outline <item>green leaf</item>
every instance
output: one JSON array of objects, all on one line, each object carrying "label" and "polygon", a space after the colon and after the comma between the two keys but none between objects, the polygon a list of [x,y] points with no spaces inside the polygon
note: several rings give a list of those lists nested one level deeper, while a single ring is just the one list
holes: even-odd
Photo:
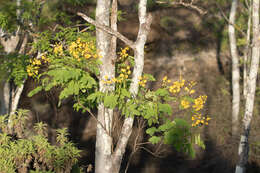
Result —
[{"label": "green leaf", "polygon": [[28,97],[31,97],[41,91],[43,88],[42,86],[39,86],[37,87],[28,93]]},{"label": "green leaf", "polygon": [[118,97],[113,94],[109,94],[111,95],[106,95],[104,98],[104,106],[106,107],[110,107],[108,108],[114,109],[117,104],[117,101]]},{"label": "green leaf", "polygon": [[153,75],[149,74],[144,73],[146,74],[142,75],[148,79],[148,81],[156,81],[156,80]]},{"label": "green leaf", "polygon": [[153,136],[155,132],[158,132],[158,129],[155,127],[150,127],[152,128],[148,128],[146,131],[146,133],[150,135],[151,136]]},{"label": "green leaf", "polygon": [[203,149],[205,149],[205,145],[203,141],[201,139],[200,134],[196,134],[195,136],[194,134],[194,140],[195,142],[194,143]]},{"label": "green leaf", "polygon": [[98,100],[99,97],[102,97],[103,94],[100,92],[96,92],[91,94],[87,97],[87,101],[88,100],[92,102],[96,102],[94,101]]},{"label": "green leaf", "polygon": [[128,98],[132,97],[131,96],[130,92],[128,90],[124,88],[122,88],[121,91],[122,95]]},{"label": "green leaf", "polygon": [[159,103],[158,106],[159,112],[169,114],[167,115],[172,115],[172,109],[170,105],[168,104],[163,104]]},{"label": "green leaf", "polygon": [[155,136],[151,136],[153,137],[149,138],[149,142],[153,143],[151,144],[156,144],[161,141],[161,137]]},{"label": "green leaf", "polygon": [[181,127],[186,128],[190,128],[190,126],[186,120],[178,118],[175,118],[174,121],[173,121],[176,127],[180,127],[181,129]]},{"label": "green leaf", "polygon": [[155,93],[156,95],[164,97],[167,96],[169,96],[169,93],[167,89],[163,88],[160,88],[156,90]]},{"label": "green leaf", "polygon": [[172,123],[169,119],[166,123],[158,127],[160,128],[157,128],[161,131],[163,131],[163,132],[168,130],[172,128],[173,128],[174,124],[175,123]]}]

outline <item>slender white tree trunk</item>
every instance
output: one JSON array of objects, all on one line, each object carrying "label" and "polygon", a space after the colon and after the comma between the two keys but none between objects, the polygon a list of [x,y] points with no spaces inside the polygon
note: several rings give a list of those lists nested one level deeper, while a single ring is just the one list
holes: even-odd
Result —
[{"label": "slender white tree trunk", "polygon": [[244,55],[243,72],[243,91],[244,99],[246,99],[247,93],[247,88],[248,72],[248,65],[250,61],[249,57],[248,59],[250,52],[250,43],[251,27],[251,21],[252,5],[251,0],[249,0],[248,3],[249,3],[248,6],[249,10],[247,27],[247,31],[246,46],[244,51]]},{"label": "slender white tree trunk", "polygon": [[[130,117],[126,118],[124,121],[121,133],[118,141],[117,142],[115,150],[112,153],[113,144],[111,135],[113,115],[113,110],[105,108],[103,104],[100,104],[98,108],[98,120],[102,123],[97,125],[95,163],[95,173],[117,173],[120,171],[120,167],[122,160],[129,138],[131,134],[134,120],[134,118]],[[103,29],[97,29],[97,49],[101,52],[99,52],[102,57],[101,60],[103,63],[100,68],[100,80],[104,80],[105,76],[112,78],[115,76],[115,68],[114,64],[115,38],[111,38],[105,31],[109,31],[110,34],[116,32],[116,15],[115,11],[117,11],[117,1],[113,0],[112,6],[111,25],[111,29],[106,28],[105,26],[109,26],[109,19],[110,1],[97,0],[96,19],[96,23],[94,22],[97,25],[101,24]],[[151,15],[147,15],[146,12],[147,0],[140,0],[139,5],[138,13],[140,25],[139,26],[139,30],[136,42],[133,44],[128,40],[131,44],[131,46],[134,50],[135,66],[133,72],[132,82],[130,86],[130,91],[133,97],[137,96],[139,85],[138,86],[139,77],[142,75],[144,63],[144,47],[150,27],[152,20]],[[100,83],[100,90],[103,92],[112,91],[114,88],[114,86],[106,86]],[[121,34],[115,34],[124,40],[125,40]],[[85,19],[91,21],[88,17],[85,16]],[[108,53],[110,49],[112,52]],[[80,15],[84,18],[83,14]],[[113,32],[110,32],[112,28]]]},{"label": "slender white tree trunk", "polygon": [[234,26],[238,0],[232,0],[232,2],[229,19],[229,33],[230,49],[232,60],[232,135],[236,135],[238,133],[238,129],[239,121],[238,123],[239,111],[240,96],[239,81],[240,77],[239,70],[239,60],[237,52],[236,41],[235,30]]},{"label": "slender white tree trunk", "polygon": [[[2,84],[0,90],[1,88],[1,99],[0,97],[1,105],[1,114],[6,114],[10,113],[10,107],[11,103],[10,100],[12,100],[11,97],[11,84],[6,80],[4,79],[7,77],[3,78]],[[9,38],[1,38],[0,40],[2,45],[3,45],[5,53],[8,54],[16,51],[16,49],[18,45],[20,39],[17,31],[14,35],[9,36]]]},{"label": "slender white tree trunk", "polygon": [[[18,106],[19,100],[23,90],[25,81],[25,79],[20,86],[15,86],[11,83],[4,79],[3,78],[2,84],[0,88],[1,89],[0,100],[1,104],[0,111],[1,114],[13,114],[16,110]],[[17,51],[21,54],[25,54],[26,45],[28,41],[28,34],[25,34],[23,37],[20,30],[20,27],[18,27],[15,33],[10,35],[11,34],[7,34],[1,29],[0,28],[1,38],[0,36],[0,41],[4,48],[4,50],[6,54],[13,53]],[[20,10],[21,4],[21,0],[16,0],[17,9],[16,11],[17,21],[21,21],[21,8]],[[7,39],[2,37],[7,36]]]},{"label": "slender white tree trunk", "polygon": [[248,91],[246,99],[245,112],[243,120],[243,130],[240,141],[239,146],[238,155],[239,153],[239,161],[236,167],[236,173],[245,173],[246,171],[246,166],[248,159],[249,146],[248,139],[250,131],[250,126],[252,118],[254,103],[255,92],[256,86],[256,82],[259,65],[260,50],[259,37],[259,0],[253,0],[252,11],[252,16],[253,36],[253,40],[252,55],[248,83],[247,85]]},{"label": "slender white tree trunk", "polygon": [[[101,124],[97,123],[96,143],[95,158],[95,173],[106,173],[111,172],[112,166],[111,158],[113,143],[111,135],[113,112],[113,110],[104,107],[102,102],[98,107],[98,114],[97,119]],[[102,64],[100,67],[100,80],[106,80],[105,75],[112,79],[115,75],[115,67],[112,61],[113,60],[110,54],[110,46],[111,36],[107,33],[97,28],[96,35],[97,45],[97,49],[101,58]],[[105,0],[97,0],[96,13],[96,20],[97,22],[106,26],[110,26],[110,15],[111,1],[109,0],[103,1]],[[100,91],[105,92],[113,91],[114,87],[112,86],[106,86],[104,83],[100,82]]]},{"label": "slender white tree trunk", "polygon": [[[138,11],[139,21],[139,29],[137,39],[135,43],[134,57],[135,61],[135,66],[133,72],[132,82],[130,86],[130,91],[133,97],[137,95],[139,87],[139,77],[142,76],[144,63],[144,46],[146,42],[148,34],[150,30],[150,26],[152,22],[152,18],[151,14],[147,15],[147,0],[140,0],[139,5]],[[119,172],[122,160],[129,138],[131,134],[134,121],[134,117],[129,117],[124,120],[124,122],[120,136],[115,150],[113,154],[114,171],[115,173]]]}]

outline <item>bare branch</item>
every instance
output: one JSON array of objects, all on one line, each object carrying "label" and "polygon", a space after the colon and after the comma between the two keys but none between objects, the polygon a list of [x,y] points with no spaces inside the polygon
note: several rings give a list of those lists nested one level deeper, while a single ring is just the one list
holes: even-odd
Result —
[{"label": "bare branch", "polygon": [[81,103],[78,98],[78,103],[81,107],[82,105],[82,108],[88,112],[95,120],[98,124],[100,124],[102,128],[103,128],[107,135],[111,137],[111,136],[104,126],[96,117],[91,111],[82,104]]},{"label": "bare branch", "polygon": [[229,24],[231,25],[245,37],[247,37],[247,34],[239,28],[236,24],[232,23],[230,23],[228,17],[227,17],[218,3],[216,3],[217,6],[221,13],[224,18],[228,23]]},{"label": "bare branch", "polygon": [[193,4],[194,2],[194,0],[190,0],[192,1],[189,3],[184,2],[181,0],[178,2],[172,2],[168,3],[170,2],[156,1],[156,3],[161,4],[166,4],[178,6],[179,5],[189,8],[193,9],[200,13],[202,15],[204,15],[208,12],[204,10],[197,6]]},{"label": "bare branch", "polygon": [[121,40],[126,44],[133,49],[135,49],[135,47],[134,42],[130,40],[124,36],[120,33],[111,29],[111,28],[101,24],[92,19],[86,15],[80,12],[78,12],[77,15],[82,17],[85,20],[91,24],[92,24],[98,28],[116,37]]}]

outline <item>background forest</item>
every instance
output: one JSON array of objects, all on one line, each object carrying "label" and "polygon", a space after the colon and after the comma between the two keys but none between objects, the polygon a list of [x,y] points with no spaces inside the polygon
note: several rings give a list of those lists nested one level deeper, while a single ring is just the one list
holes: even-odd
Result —
[{"label": "background forest", "polygon": [[[195,171],[201,173],[260,172],[260,164],[259,105],[260,83],[254,72],[258,67],[254,57],[259,57],[259,35],[257,21],[257,0],[176,0],[172,1],[140,0],[115,0],[111,1],[93,0],[0,0],[0,34],[1,38],[0,53],[0,115],[0,173],[25,172],[90,172],[187,173]],[[253,110],[252,117],[250,113],[250,104]]]}]

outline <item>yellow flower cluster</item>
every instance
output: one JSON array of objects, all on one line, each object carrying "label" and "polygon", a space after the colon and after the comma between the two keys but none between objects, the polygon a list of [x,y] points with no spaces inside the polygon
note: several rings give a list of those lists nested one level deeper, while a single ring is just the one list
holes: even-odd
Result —
[{"label": "yellow flower cluster", "polygon": [[79,38],[74,42],[70,43],[68,50],[70,54],[71,55],[76,59],[79,61],[82,60],[79,58],[84,57],[86,59],[94,58],[98,58],[98,55],[94,52],[96,52],[94,42],[90,41],[91,42],[84,42]]},{"label": "yellow flower cluster", "polygon": [[41,58],[44,63],[49,63],[50,61],[50,59],[43,55]]},{"label": "yellow flower cluster", "polygon": [[194,88],[192,87],[196,85],[196,82],[192,81],[188,84],[189,85],[184,88],[185,90],[188,94],[192,94],[195,93],[195,90],[191,88]]},{"label": "yellow flower cluster", "polygon": [[163,86],[165,86],[172,81],[170,79],[169,80],[167,76],[164,76],[163,81]]},{"label": "yellow flower cluster", "polygon": [[201,95],[198,97],[193,100],[195,101],[193,101],[188,98],[191,98],[191,95],[195,93],[195,90],[193,88],[196,84],[197,83],[193,81],[189,82],[186,82],[181,76],[180,79],[177,81],[171,82],[171,80],[169,80],[167,76],[165,76],[162,81],[162,87],[168,89],[171,94],[178,94],[179,102],[181,108],[186,109],[187,109],[191,108],[194,115],[192,117],[192,126],[195,127],[205,124],[206,125],[208,125],[208,121],[211,119],[208,117],[202,116],[200,112],[204,107],[205,103],[206,103],[207,97],[206,95]]},{"label": "yellow flower cluster", "polygon": [[207,117],[207,118],[204,117],[200,114],[196,114],[192,116],[192,122],[193,120],[192,125],[192,127],[195,127],[203,125],[203,124],[208,125],[208,121],[212,118]]},{"label": "yellow flower cluster", "polygon": [[190,102],[184,99],[182,100],[181,101],[181,105],[184,109],[188,109],[190,106]]},{"label": "yellow flower cluster", "polygon": [[205,103],[207,99],[207,96],[205,95],[201,96],[200,96],[194,100],[194,104],[193,107],[195,110],[196,111],[201,111],[199,110],[203,109]]},{"label": "yellow flower cluster", "polygon": [[38,59],[34,58],[33,60],[30,60],[30,64],[28,65],[26,70],[27,70],[28,75],[31,77],[31,76],[35,76],[38,75],[38,71],[40,67],[41,63],[42,62]]},{"label": "yellow flower cluster", "polygon": [[128,79],[128,78],[131,73],[130,66],[125,67],[127,68],[122,68],[120,69],[120,73],[118,77],[119,78],[115,78],[109,79],[107,75],[105,77],[104,75],[104,80],[101,81],[105,84],[111,85],[109,84],[116,83],[120,83],[125,80]]},{"label": "yellow flower cluster", "polygon": [[131,73],[130,66],[125,67],[127,68],[121,68],[119,77],[123,80],[123,79],[127,79]]},{"label": "yellow flower cluster", "polygon": [[123,50],[121,47],[121,51],[118,53],[120,57],[120,59],[124,59],[128,57],[129,56],[128,51],[129,51],[129,47],[125,47]]},{"label": "yellow flower cluster", "polygon": [[139,85],[143,87],[145,87],[145,86],[147,82],[147,77],[145,76],[142,77],[141,75],[139,78]]},{"label": "yellow flower cluster", "polygon": [[26,70],[28,74],[28,76],[32,77],[33,75],[34,77],[38,75],[38,71],[40,67],[41,64],[42,66],[42,62],[45,63],[49,63],[50,61],[50,59],[43,55],[41,58],[41,61],[40,59],[36,59],[36,58],[30,60],[30,64],[26,67]]},{"label": "yellow flower cluster", "polygon": [[63,55],[63,48],[62,44],[56,44],[54,47],[53,51],[55,55],[61,55],[59,56]]},{"label": "yellow flower cluster", "polygon": [[106,74],[104,77],[104,80],[102,80],[102,83],[109,85],[116,82],[118,80],[115,78],[109,79],[109,78]]},{"label": "yellow flower cluster", "polygon": [[169,91],[173,94],[179,93],[181,89],[185,84],[185,80],[184,80],[180,78],[178,81],[173,82],[171,86],[169,87]]}]

